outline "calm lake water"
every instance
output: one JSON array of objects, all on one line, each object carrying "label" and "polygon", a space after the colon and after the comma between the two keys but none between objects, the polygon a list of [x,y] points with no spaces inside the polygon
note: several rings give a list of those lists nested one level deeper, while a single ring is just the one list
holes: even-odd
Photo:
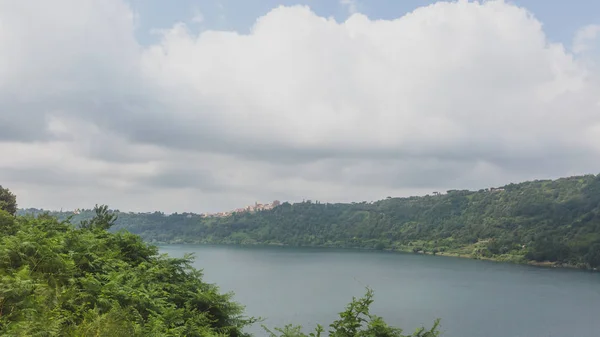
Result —
[{"label": "calm lake water", "polygon": [[[371,310],[386,319],[388,323],[401,327],[407,332],[423,324],[430,326],[435,318],[442,318],[443,337],[577,337],[600,336],[600,273],[541,268],[455,258],[381,252],[301,248],[169,245],[161,247],[161,251],[177,258],[191,252],[196,254],[195,267],[204,269],[205,281],[218,284],[222,291],[235,291],[235,300],[244,304],[248,315],[266,317],[264,324],[270,327],[294,323],[312,328],[317,323],[328,325],[353,297],[363,295],[366,285],[375,291],[375,301]],[[266,335],[259,325],[248,330],[258,336]]]}]

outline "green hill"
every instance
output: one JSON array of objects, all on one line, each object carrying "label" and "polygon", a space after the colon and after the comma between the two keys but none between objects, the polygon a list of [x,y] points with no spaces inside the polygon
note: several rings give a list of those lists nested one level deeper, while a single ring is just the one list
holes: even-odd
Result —
[{"label": "green hill", "polygon": [[[404,198],[391,198],[371,203],[339,203],[333,204],[308,201],[294,204],[284,203],[274,209],[252,213],[238,213],[225,217],[204,218],[196,214],[130,213],[118,212],[117,228],[125,228],[150,242],[174,243],[255,244],[380,249],[460,256],[518,262],[576,266],[583,268],[598,268],[600,264],[600,175],[586,175],[552,180],[539,180],[477,191],[453,190],[441,194]],[[78,222],[92,215],[91,209],[74,216],[73,221]],[[70,213],[53,213],[60,217],[67,217]],[[37,210],[21,210],[20,212],[40,212]]]}]

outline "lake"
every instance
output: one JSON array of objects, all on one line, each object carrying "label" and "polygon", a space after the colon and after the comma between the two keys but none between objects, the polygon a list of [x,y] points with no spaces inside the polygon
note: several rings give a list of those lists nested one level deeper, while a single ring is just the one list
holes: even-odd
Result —
[{"label": "lake", "polygon": [[[366,285],[374,289],[373,313],[384,317],[389,324],[403,328],[406,333],[421,325],[430,326],[435,318],[441,318],[442,337],[574,337],[600,336],[600,273],[535,267],[447,257],[384,252],[309,248],[215,246],[201,245],[168,245],[160,247],[161,251],[175,257],[181,257],[186,253],[196,253],[195,267],[204,270],[204,281],[218,284],[223,292],[234,291],[235,300],[245,305],[247,315],[267,318],[262,324],[272,327],[293,323],[312,329],[317,323],[328,325],[354,296],[363,296]],[[266,335],[259,325],[248,330],[258,336]]]}]

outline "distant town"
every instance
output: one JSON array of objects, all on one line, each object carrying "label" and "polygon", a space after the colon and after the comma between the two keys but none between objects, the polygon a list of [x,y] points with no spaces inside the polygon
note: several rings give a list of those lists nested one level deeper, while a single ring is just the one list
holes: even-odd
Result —
[{"label": "distant town", "polygon": [[276,200],[271,203],[264,204],[256,202],[254,205],[250,205],[242,208],[238,208],[234,210],[222,212],[212,213],[201,213],[200,216],[203,217],[224,217],[229,216],[235,213],[254,212],[265,210],[270,210],[280,205],[281,201]]}]

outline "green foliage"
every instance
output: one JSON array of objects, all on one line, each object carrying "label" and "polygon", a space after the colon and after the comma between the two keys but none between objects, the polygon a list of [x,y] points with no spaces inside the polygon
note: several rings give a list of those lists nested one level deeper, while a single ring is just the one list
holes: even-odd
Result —
[{"label": "green foliage", "polygon": [[93,210],[95,214],[92,219],[88,219],[81,221],[80,226],[81,228],[90,229],[94,229],[107,230],[113,226],[118,217],[116,213],[111,213],[106,205],[98,206],[96,204]]},{"label": "green foliage", "polygon": [[8,336],[236,336],[245,336],[241,329],[256,320],[242,316],[242,307],[231,301],[231,294],[220,294],[216,286],[202,282],[202,273],[191,267],[191,256],[176,260],[159,254],[157,248],[146,244],[137,236],[126,232],[110,233],[105,230],[115,219],[103,206],[96,208],[97,216],[80,228],[47,215],[20,217],[15,218],[0,210],[0,228],[4,234],[0,237],[0,334]]},{"label": "green foliage", "polygon": [[584,255],[584,260],[588,265],[597,267],[600,266],[600,243],[596,243],[591,246],[590,245],[588,252]]},{"label": "green foliage", "polygon": [[[118,217],[105,206],[95,206],[95,216],[84,220],[77,229],[68,220],[60,221],[46,213],[17,217],[4,210],[0,210],[0,336],[59,336],[134,337],[138,336],[167,337],[173,336],[234,337],[250,336],[243,332],[243,328],[258,321],[243,316],[243,307],[231,300],[232,294],[221,294],[216,286],[202,282],[202,273],[191,266],[192,256],[177,259],[158,254],[157,247],[144,243],[139,236],[123,231],[112,233],[107,232]],[[369,313],[373,292],[369,290],[363,299],[354,299],[340,315],[340,319],[331,324],[330,337],[404,337],[399,329],[388,326],[382,319]],[[305,336],[299,326],[288,326],[282,329],[274,329],[284,336]],[[437,320],[431,330],[419,329],[412,337],[438,337]],[[324,329],[319,325],[311,337],[320,336]]]},{"label": "green foliage", "polygon": [[6,211],[10,214],[14,215],[17,211],[17,207],[16,196],[12,193],[7,188],[3,188],[0,184],[0,210]]},{"label": "green foliage", "polygon": [[17,227],[15,223],[15,217],[6,211],[2,210],[0,210],[0,235],[11,235],[15,233],[16,233]]},{"label": "green foliage", "polygon": [[[353,298],[351,302],[343,312],[339,313],[339,319],[330,324],[328,337],[435,337],[440,336],[438,319],[430,329],[420,328],[410,335],[406,335],[402,334],[402,329],[389,326],[381,317],[374,315],[370,313],[370,307],[373,302],[373,291],[368,288],[366,293],[361,299]],[[269,333],[269,337],[321,337],[324,332],[324,328],[319,324],[314,331],[307,335],[303,333],[301,326],[288,325],[283,328],[278,328],[271,330],[263,326],[264,329]]]},{"label": "green foliage", "polygon": [[[146,241],[164,243],[254,244],[356,248],[404,251],[442,255],[455,255],[515,262],[548,262],[559,265],[564,264],[589,268],[600,268],[597,248],[600,243],[600,176],[587,175],[553,180],[543,180],[507,185],[500,189],[481,190],[476,192],[452,190],[444,194],[404,198],[391,198],[371,203],[334,204],[306,202],[292,204],[284,203],[272,210],[253,213],[239,213],[226,217],[203,217],[190,213],[166,215],[162,213],[127,213],[114,211],[120,215],[112,230],[124,228],[143,237]],[[88,210],[72,216],[75,223],[94,217],[96,211]],[[52,215],[65,218],[73,214],[56,212]],[[24,209],[23,213],[40,211]]]}]

